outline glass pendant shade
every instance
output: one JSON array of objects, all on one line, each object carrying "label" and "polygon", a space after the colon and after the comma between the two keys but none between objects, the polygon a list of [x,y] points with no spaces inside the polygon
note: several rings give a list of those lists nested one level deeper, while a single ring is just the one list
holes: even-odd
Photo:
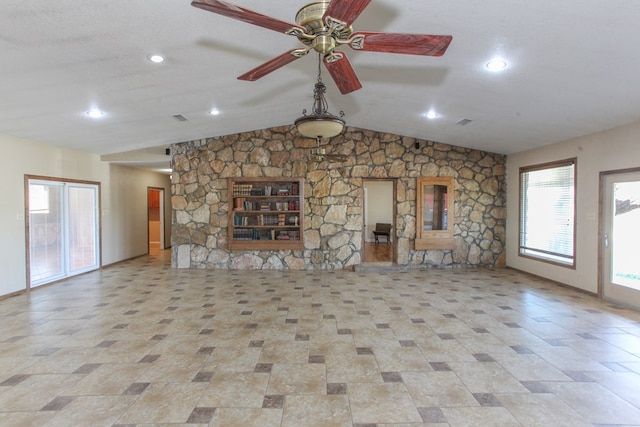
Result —
[{"label": "glass pendant shade", "polygon": [[305,137],[314,138],[331,138],[343,132],[345,124],[345,121],[338,117],[327,113],[323,114],[303,116],[295,120],[295,125],[299,133]]}]

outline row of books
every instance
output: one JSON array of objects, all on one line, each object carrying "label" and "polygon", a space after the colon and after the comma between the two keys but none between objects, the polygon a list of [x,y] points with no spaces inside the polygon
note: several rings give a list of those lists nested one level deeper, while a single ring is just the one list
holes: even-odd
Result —
[{"label": "row of books", "polygon": [[300,205],[298,200],[279,202],[256,202],[250,201],[242,197],[234,198],[234,210],[257,211],[300,211]]},{"label": "row of books", "polygon": [[263,187],[254,188],[254,184],[233,184],[233,196],[276,196],[299,195],[299,183],[291,183],[290,185],[284,188],[279,188],[274,191],[273,187],[270,185],[266,185]]},{"label": "row of books", "polygon": [[233,231],[233,240],[260,240],[260,234],[258,230],[254,229],[249,229],[235,228]]},{"label": "row of books", "polygon": [[253,184],[234,184],[233,187],[233,195],[258,195],[256,194],[252,194],[253,188]]},{"label": "row of books", "polygon": [[287,231],[265,230],[239,228],[233,230],[233,239],[236,240],[300,240],[300,231]]},{"label": "row of books", "polygon": [[262,214],[258,215],[253,215],[249,216],[243,215],[234,215],[233,221],[235,226],[244,226],[255,225],[260,226],[277,225],[282,226],[286,225],[285,222],[286,219],[284,214],[272,215],[265,215]]}]

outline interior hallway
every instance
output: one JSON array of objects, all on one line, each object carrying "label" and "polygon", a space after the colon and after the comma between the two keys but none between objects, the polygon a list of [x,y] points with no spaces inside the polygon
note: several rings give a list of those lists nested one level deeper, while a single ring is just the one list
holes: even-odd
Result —
[{"label": "interior hallway", "polygon": [[162,251],[0,301],[0,426],[190,425],[210,426],[547,426],[640,425],[640,313],[604,304],[595,298],[509,269],[411,270],[407,273],[357,273],[346,271],[218,271],[169,269],[169,251]]},{"label": "interior hallway", "polygon": [[392,245],[387,243],[383,243],[363,242],[363,262],[392,262]]}]

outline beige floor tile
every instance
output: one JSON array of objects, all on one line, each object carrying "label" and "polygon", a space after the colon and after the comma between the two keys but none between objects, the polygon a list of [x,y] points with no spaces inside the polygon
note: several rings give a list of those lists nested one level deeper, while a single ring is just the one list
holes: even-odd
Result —
[{"label": "beige floor tile", "polygon": [[259,408],[262,406],[269,379],[269,374],[263,373],[215,373],[208,384],[207,382],[202,397],[198,403],[199,407],[212,407],[219,408],[223,407],[240,408]]},{"label": "beige floor tile", "polygon": [[423,353],[426,359],[430,362],[451,362],[455,361],[462,362],[472,362],[476,361],[471,352],[470,352],[455,339],[441,339],[437,337],[427,341],[423,340],[415,341]]},{"label": "beige floor tile", "polygon": [[69,395],[76,396],[119,395],[125,392],[147,368],[144,364],[137,363],[135,364],[106,364],[100,365],[89,373],[81,376],[77,382],[65,392]]},{"label": "beige floor tile", "polygon": [[497,397],[504,406],[523,426],[536,427],[560,426],[583,427],[590,427],[593,425],[586,420],[577,412],[568,405],[561,401],[551,394],[547,393],[539,393],[537,394],[521,394],[497,395]]},{"label": "beige floor tile", "polygon": [[412,399],[417,407],[445,407],[468,406],[479,406],[479,404],[468,389],[453,372],[413,372],[401,374],[403,381]]},{"label": "beige floor tile", "polygon": [[507,409],[498,407],[450,407],[442,409],[447,421],[451,427],[521,427],[523,426]]},{"label": "beige floor tile", "polygon": [[487,363],[477,362],[467,363],[453,362],[448,364],[465,385],[472,393],[502,393],[506,392],[513,393],[528,393],[529,391],[505,369],[496,363],[492,362]]},{"label": "beige floor tile", "polygon": [[324,363],[313,363],[311,364],[274,364],[271,373],[267,390],[267,394],[272,395],[292,395],[315,394],[326,394],[326,371]]},{"label": "beige floor tile", "polygon": [[259,362],[262,363],[273,363],[296,364],[307,363],[309,356],[309,342],[303,341],[295,341],[293,336],[291,341],[274,340],[266,343],[262,349]]},{"label": "beige floor tile", "polygon": [[415,347],[402,347],[404,348],[384,349],[374,348],[375,359],[381,372],[418,372],[431,371],[431,367],[419,348]]},{"label": "beige floor tile", "polygon": [[108,426],[116,423],[122,414],[135,400],[137,396],[81,396],[76,398],[61,410],[53,413],[48,411],[50,418],[46,423],[46,427],[59,427],[99,425]]},{"label": "beige floor tile", "polygon": [[36,356],[30,357],[0,357],[0,367],[2,368],[0,371],[0,383],[17,374],[25,374],[30,372],[33,365],[41,361],[42,357]]},{"label": "beige floor tile", "polygon": [[369,384],[365,383],[348,384],[348,394],[352,412],[353,422],[364,424],[369,423],[373,424],[382,423],[418,423],[423,421],[404,384],[400,383]]},{"label": "beige floor tile", "polygon": [[531,347],[531,349],[539,356],[557,368],[562,371],[606,371],[610,370],[600,363],[569,347],[546,346],[544,347]]},{"label": "beige floor tile", "polygon": [[373,356],[363,356],[346,354],[337,356],[333,355],[326,356],[325,362],[327,373],[327,381],[330,383],[348,383],[371,382],[382,382],[382,378],[376,361]]},{"label": "beige floor tile", "polygon": [[137,378],[137,382],[171,382],[175,383],[180,382],[190,382],[202,368],[204,363],[208,356],[201,354],[186,355],[184,354],[170,354],[163,354],[146,368]]},{"label": "beige floor tile", "polygon": [[6,391],[0,394],[0,407],[2,412],[14,412],[18,411],[23,412],[38,411],[58,396],[65,396],[68,389],[74,385],[81,379],[81,375],[67,374],[40,374],[30,376],[25,380],[16,385],[11,388],[10,392]]},{"label": "beige floor tile", "polygon": [[190,335],[176,334],[172,333],[167,335],[168,331],[164,331],[165,337],[154,346],[154,350],[157,354],[188,355],[195,355],[201,347],[209,346],[209,338],[205,335],[196,334]]},{"label": "beige floor tile", "polygon": [[476,333],[474,334],[465,333],[465,334],[455,336],[456,340],[470,353],[504,354],[503,353],[509,354],[513,352],[512,348],[506,343],[493,334]]},{"label": "beige floor tile", "polygon": [[203,364],[203,370],[219,372],[252,372],[255,366],[259,361],[261,353],[261,348],[249,348],[248,341],[243,343],[243,347],[215,347],[210,356]]},{"label": "beige floor tile", "polygon": [[497,362],[514,377],[519,381],[572,381],[569,377],[552,365],[534,354],[491,354],[492,358]]},{"label": "beige floor tile", "polygon": [[293,395],[287,396],[282,419],[281,427],[349,427],[352,425],[349,401],[347,397],[342,395]]},{"label": "beige floor tile", "polygon": [[633,425],[638,423],[640,419],[640,410],[621,398],[596,383],[580,382],[582,383],[574,382],[570,383],[553,383],[548,385],[550,389],[554,394],[580,414],[588,421],[595,424],[628,424]]},{"label": "beige floor tile", "polygon": [[209,425],[211,427],[228,427],[232,426],[253,427],[281,426],[283,409],[268,409],[246,408],[217,408],[213,417]]},{"label": "beige floor tile", "polygon": [[322,336],[318,337],[314,335],[311,339],[309,345],[309,353],[312,355],[323,355],[328,356],[333,355],[356,354],[355,345],[351,335],[337,335],[335,331],[332,337],[326,337]]},{"label": "beige floor tile", "polygon": [[139,397],[122,415],[118,420],[118,424],[171,423],[186,423],[191,413],[203,394],[206,388],[206,384],[202,383],[189,383],[185,384],[169,383],[153,383]]},{"label": "beige floor tile", "polygon": [[4,427],[32,427],[44,426],[47,422],[51,420],[51,414],[48,412],[43,412],[38,411],[34,412],[0,412],[0,424]]},{"label": "beige floor tile", "polygon": [[151,353],[152,355],[157,342],[146,340],[125,340],[115,342],[114,344],[105,349],[103,349],[95,359],[96,363],[137,363],[144,357]]}]

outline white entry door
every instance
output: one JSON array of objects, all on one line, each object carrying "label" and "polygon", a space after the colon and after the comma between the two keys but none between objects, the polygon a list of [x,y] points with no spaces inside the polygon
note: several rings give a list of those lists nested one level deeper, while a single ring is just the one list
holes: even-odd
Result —
[{"label": "white entry door", "polygon": [[604,176],[603,185],[603,246],[602,269],[603,274],[602,283],[602,290],[603,298],[635,307],[640,308],[640,261],[638,247],[640,240],[640,171],[610,174]]}]

